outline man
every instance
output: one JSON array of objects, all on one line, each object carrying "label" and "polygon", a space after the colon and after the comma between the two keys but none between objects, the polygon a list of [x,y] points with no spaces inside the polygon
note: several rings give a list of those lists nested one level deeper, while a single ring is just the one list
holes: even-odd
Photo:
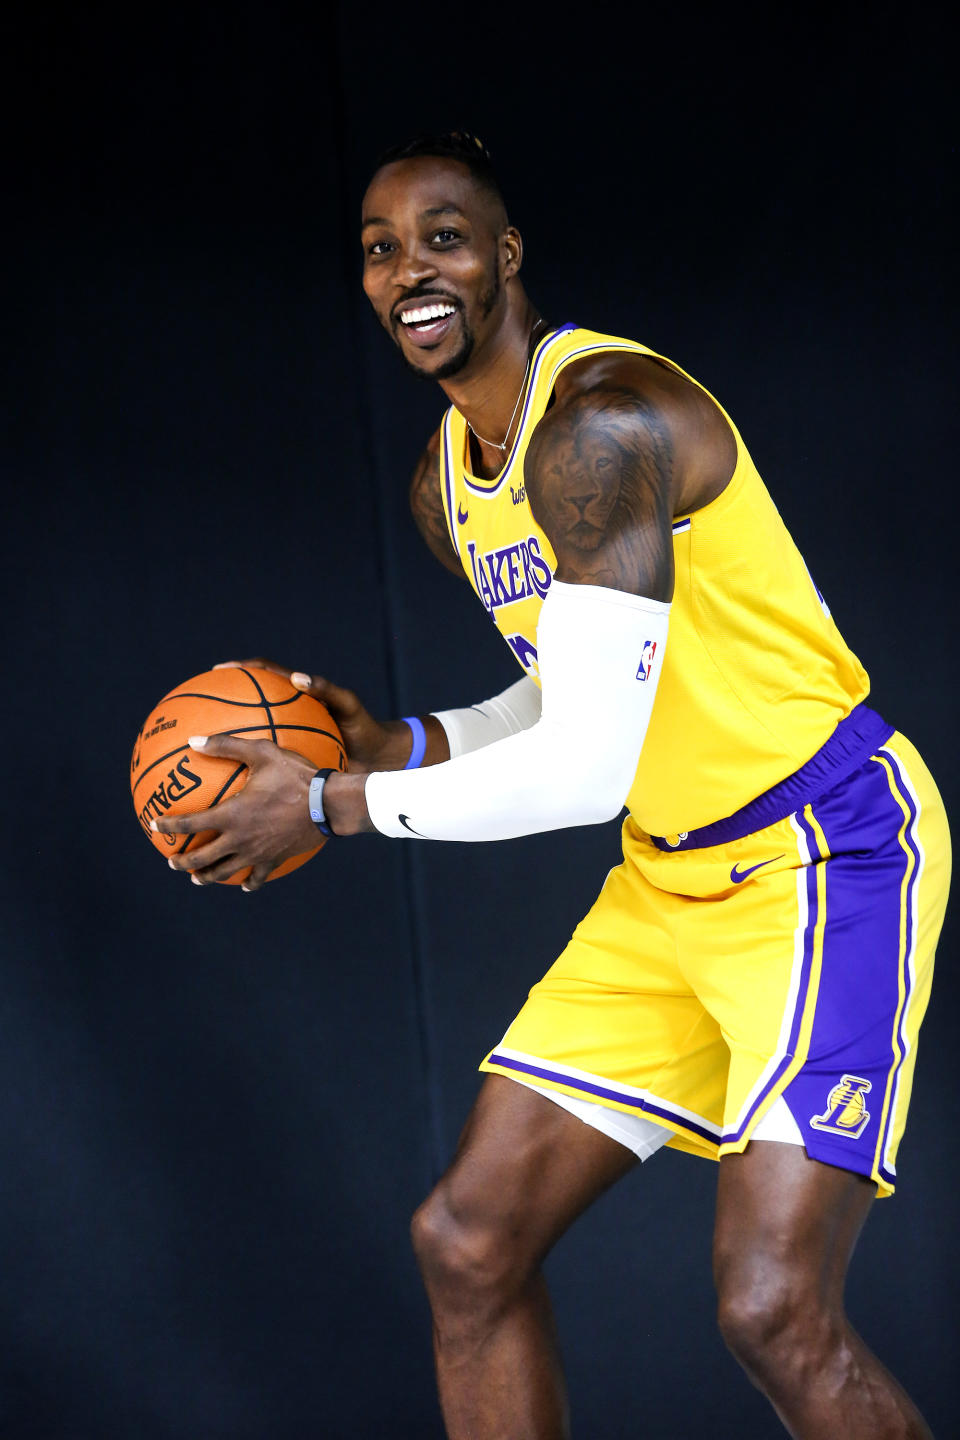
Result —
[{"label": "man", "polygon": [[937,790],[911,744],[863,704],[868,678],[841,638],[727,414],[694,380],[642,345],[565,326],[552,330],[530,305],[519,279],[522,250],[484,152],[472,138],[454,134],[393,151],[377,169],[363,201],[364,288],[408,365],[439,382],[452,403],[412,482],[413,511],[429,547],[452,572],[465,574],[527,673],[517,686],[479,707],[380,725],[348,690],[296,673],[293,681],[326,701],[340,721],[351,758],[350,774],[316,774],[306,760],[263,742],[197,738],[204,751],[248,762],[252,774],[243,792],[211,813],[158,823],[167,834],[218,829],[218,838],[170,863],[203,885],[253,865],[247,888],[256,890],[279,860],[310,847],[318,826],[340,837],[374,828],[398,838],[484,840],[609,819],[627,803],[623,859],[568,946],[482,1067],[488,1074],[452,1166],[414,1219],[414,1242],[433,1308],[441,1407],[454,1440],[544,1440],[569,1433],[540,1262],[560,1235],[601,1192],[666,1142],[720,1160],[714,1267],[724,1339],[794,1437],[879,1440],[930,1435],[912,1402],[849,1326],[841,1303],[847,1263],[876,1192],[890,1193],[949,876],[949,837]]}]

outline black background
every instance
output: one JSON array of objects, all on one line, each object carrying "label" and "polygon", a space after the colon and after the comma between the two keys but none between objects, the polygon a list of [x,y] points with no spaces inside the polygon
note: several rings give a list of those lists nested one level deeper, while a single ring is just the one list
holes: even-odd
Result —
[{"label": "black background", "polygon": [[[345,842],[259,895],[199,890],[167,871],[138,831],[127,791],[128,752],[143,716],[168,688],[219,660],[260,653],[349,683],[384,716],[472,702],[512,682],[516,667],[470,595],[424,554],[406,510],[406,480],[444,400],[408,375],[367,312],[359,285],[358,202],[378,150],[423,130],[463,125],[485,138],[526,243],[525,283],[546,317],[640,338],[694,372],[731,410],[848,639],[872,671],[875,704],[919,744],[955,813],[955,504],[947,253],[953,153],[947,44],[923,7],[778,8],[775,23],[739,8],[588,6],[574,21],[551,10],[376,5],[9,8],[3,21],[4,167],[3,469],[5,474],[4,933],[0,996],[0,1434],[54,1440],[257,1440],[261,1437],[439,1437],[425,1312],[406,1238],[408,1216],[447,1157],[477,1086],[475,1066],[587,907],[618,850],[617,825],[485,847]],[[578,1225],[550,1262],[577,1434],[591,1439],[781,1434],[714,1334],[709,1257],[714,1166],[669,1153],[633,1175]],[[895,1202],[876,1207],[849,1284],[854,1321],[916,1396],[939,1435],[956,1434],[954,925],[948,918]]]}]

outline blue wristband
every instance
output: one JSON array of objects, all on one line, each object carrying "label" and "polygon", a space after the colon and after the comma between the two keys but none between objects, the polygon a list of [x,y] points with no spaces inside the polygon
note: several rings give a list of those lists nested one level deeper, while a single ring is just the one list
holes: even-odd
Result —
[{"label": "blue wristband", "polygon": [[403,717],[403,722],[407,724],[411,730],[413,738],[412,751],[403,769],[419,768],[422,763],[426,748],[426,732],[422,721],[416,716]]}]

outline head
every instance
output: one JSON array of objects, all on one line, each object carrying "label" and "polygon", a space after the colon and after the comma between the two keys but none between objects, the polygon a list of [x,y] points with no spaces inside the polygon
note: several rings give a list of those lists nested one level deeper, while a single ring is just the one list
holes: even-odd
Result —
[{"label": "head", "polygon": [[511,305],[520,299],[518,275],[522,257],[522,241],[510,221],[486,150],[474,137],[456,132],[388,150],[380,160],[362,202],[363,285],[377,315],[410,367],[419,375],[440,381],[463,371],[506,320]]}]

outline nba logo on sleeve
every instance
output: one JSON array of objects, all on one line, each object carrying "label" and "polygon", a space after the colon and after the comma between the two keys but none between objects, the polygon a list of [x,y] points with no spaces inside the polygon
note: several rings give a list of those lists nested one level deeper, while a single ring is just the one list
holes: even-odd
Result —
[{"label": "nba logo on sleeve", "polygon": [[636,677],[640,681],[645,681],[649,679],[652,669],[657,647],[657,642],[653,640],[648,640],[644,642]]}]

